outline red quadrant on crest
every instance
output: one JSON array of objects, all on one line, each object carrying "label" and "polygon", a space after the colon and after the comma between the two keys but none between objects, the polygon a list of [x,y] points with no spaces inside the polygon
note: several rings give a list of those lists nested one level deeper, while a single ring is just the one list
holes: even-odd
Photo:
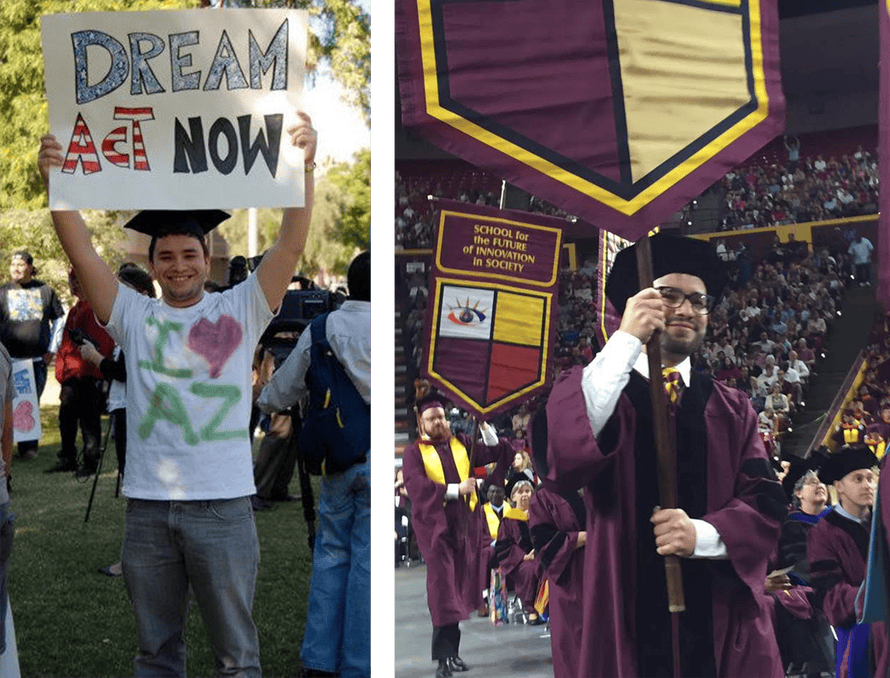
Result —
[{"label": "red quadrant on crest", "polygon": [[506,394],[514,393],[526,386],[533,384],[539,380],[540,362],[542,357],[540,348],[494,343],[492,349],[487,392],[487,403],[491,403]]}]

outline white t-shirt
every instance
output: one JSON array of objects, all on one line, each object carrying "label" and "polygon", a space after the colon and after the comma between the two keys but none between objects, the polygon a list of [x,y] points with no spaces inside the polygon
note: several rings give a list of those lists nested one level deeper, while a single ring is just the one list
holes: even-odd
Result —
[{"label": "white t-shirt", "polygon": [[145,297],[120,284],[107,329],[124,352],[127,372],[127,469],[122,490],[126,497],[153,500],[193,500],[230,499],[255,493],[248,429],[252,398],[251,371],[253,352],[260,336],[273,316],[255,275],[244,282],[223,293],[205,293],[200,302],[188,308],[173,308],[161,300]]}]

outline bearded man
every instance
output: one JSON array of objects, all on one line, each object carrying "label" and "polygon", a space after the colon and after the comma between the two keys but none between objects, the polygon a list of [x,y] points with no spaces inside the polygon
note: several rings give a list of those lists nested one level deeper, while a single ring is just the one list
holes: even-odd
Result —
[{"label": "bearded man", "polygon": [[[671,619],[668,607],[663,555],[681,557],[686,609],[679,614],[681,675],[765,678],[784,676],[763,587],[769,558],[776,545],[787,502],[771,468],[757,429],[757,418],[745,394],[691,370],[690,357],[702,343],[709,314],[726,283],[725,269],[709,242],[660,233],[651,238],[654,286],[639,290],[635,246],[618,252],[605,291],[622,318],[620,326],[591,364],[568,371],[553,387],[546,409],[548,428],[547,467],[536,469],[549,485],[562,493],[584,488],[587,540],[584,555],[583,620],[578,675],[635,678],[673,675]],[[662,358],[671,390],[668,427],[677,452],[678,508],[660,509],[647,355],[644,344],[659,330]]]},{"label": "bearded man", "polygon": [[404,450],[402,467],[405,486],[412,504],[412,521],[419,548],[427,567],[427,598],[433,626],[432,659],[438,662],[436,678],[444,678],[469,669],[459,655],[460,631],[458,624],[481,606],[484,583],[480,565],[482,537],[485,526],[473,468],[495,462],[498,466],[490,481],[503,484],[504,473],[514,455],[508,440],[496,436],[491,426],[481,423],[482,442],[473,449],[472,438],[462,433],[452,434],[446,417],[443,398],[433,393],[415,401],[420,438]]}]

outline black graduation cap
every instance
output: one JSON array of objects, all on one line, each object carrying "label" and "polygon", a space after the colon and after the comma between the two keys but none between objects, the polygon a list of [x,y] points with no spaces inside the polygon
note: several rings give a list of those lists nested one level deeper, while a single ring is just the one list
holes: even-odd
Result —
[{"label": "black graduation cap", "polygon": [[[659,232],[649,239],[651,249],[654,280],[671,273],[684,273],[698,277],[704,282],[708,294],[718,301],[727,282],[726,266],[719,258],[714,247],[710,242],[663,232]],[[605,290],[607,296],[620,316],[624,312],[627,300],[640,291],[636,254],[636,243],[618,252],[607,279]]]},{"label": "black graduation cap", "polygon": [[512,469],[506,485],[505,493],[508,498],[511,497],[514,489],[518,483],[523,482],[529,483],[533,490],[534,488],[534,484],[526,473]]},{"label": "black graduation cap", "polygon": [[123,226],[150,236],[154,239],[162,236],[174,234],[189,234],[201,239],[231,215],[223,210],[213,209],[206,210],[143,210]]},{"label": "black graduation cap", "polygon": [[789,454],[784,458],[791,463],[788,471],[782,482],[783,488],[789,500],[792,502],[795,486],[800,479],[810,471],[819,471],[820,464],[823,459],[813,456],[806,458],[802,458],[794,454]]},{"label": "black graduation cap", "polygon": [[858,444],[851,446],[845,445],[833,453],[822,465],[819,471],[819,479],[828,486],[852,472],[861,469],[869,469],[878,465],[879,461],[873,452],[865,445]]}]

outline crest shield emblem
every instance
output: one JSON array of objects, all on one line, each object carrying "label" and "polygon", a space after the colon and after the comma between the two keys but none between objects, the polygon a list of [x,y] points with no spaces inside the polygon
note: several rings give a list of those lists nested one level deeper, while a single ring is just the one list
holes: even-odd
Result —
[{"label": "crest shield emblem", "polygon": [[484,416],[517,405],[548,385],[557,298],[557,273],[563,238],[557,219],[444,201],[438,201],[441,212],[426,320],[426,352],[423,375],[473,413]]}]

